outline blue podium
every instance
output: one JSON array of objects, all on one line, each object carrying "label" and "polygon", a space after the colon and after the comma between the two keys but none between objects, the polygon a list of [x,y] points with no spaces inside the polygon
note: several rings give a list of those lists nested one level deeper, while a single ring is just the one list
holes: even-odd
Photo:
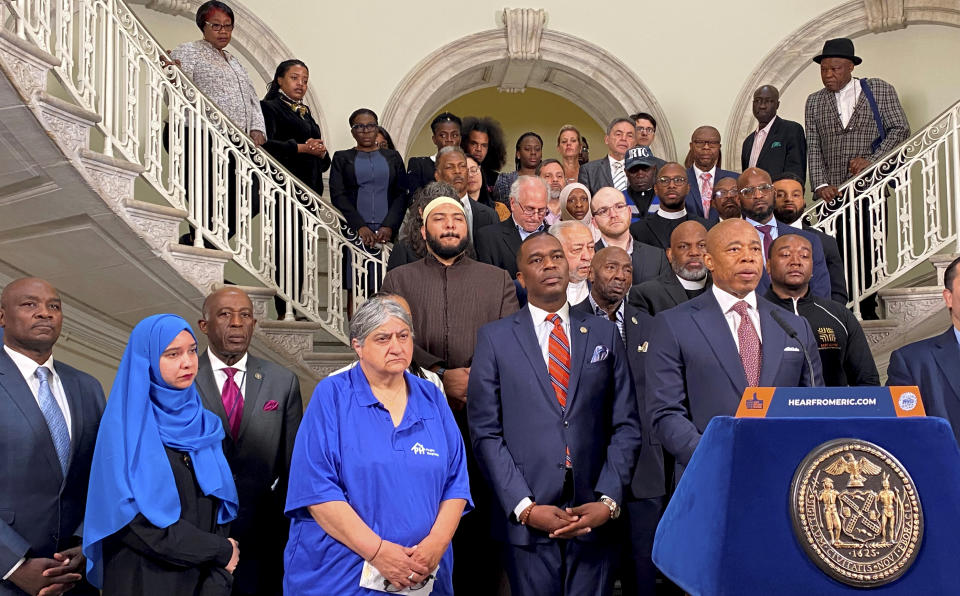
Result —
[{"label": "blue podium", "polygon": [[[960,451],[948,422],[939,418],[772,418],[762,419],[719,417],[710,422],[664,514],[656,532],[653,560],[663,573],[690,594],[710,596],[775,594],[807,596],[837,594],[960,594]],[[877,444],[899,460],[912,478],[921,504],[925,525],[916,558],[903,575],[891,583],[871,588],[857,588],[833,579],[812,561],[796,537],[791,518],[791,482],[800,463],[819,445],[837,438],[853,438]]]}]

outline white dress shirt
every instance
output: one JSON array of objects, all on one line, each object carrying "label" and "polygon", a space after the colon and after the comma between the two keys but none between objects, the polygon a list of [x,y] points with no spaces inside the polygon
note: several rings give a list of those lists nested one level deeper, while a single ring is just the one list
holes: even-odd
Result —
[{"label": "white dress shirt", "polygon": [[[622,171],[623,171],[625,175],[625,169],[624,167],[625,163],[624,159],[617,160],[608,154],[608,162],[611,175],[611,180],[615,182],[617,175],[618,171]],[[619,170],[617,165],[614,164],[619,164]],[[629,186],[629,180],[628,183]]]},{"label": "white dress shirt", "polygon": [[30,389],[39,407],[40,403],[38,394],[40,381],[36,374],[37,369],[45,365],[51,372],[48,377],[48,383],[56,402],[64,416],[68,432],[72,440],[72,417],[64,389],[55,368],[52,356],[44,363],[40,365],[27,356],[4,345],[6,352],[17,367]]},{"label": "white dress shirt", "polygon": [[568,304],[574,305],[578,304],[587,298],[590,294],[590,288],[586,279],[579,282],[568,282],[567,291]]},{"label": "white dress shirt", "polygon": [[753,144],[749,158],[748,165],[750,167],[756,167],[757,162],[760,154],[769,134],[773,124],[777,118],[776,114],[765,127],[756,131]]},{"label": "white dress shirt", "polygon": [[698,189],[699,189],[702,183],[702,175],[707,173],[711,174],[710,183],[714,185],[717,181],[716,173],[718,165],[716,165],[711,169],[707,171],[700,170],[696,165],[693,165],[694,172],[696,180],[694,181],[689,181],[693,184],[696,184]]},{"label": "white dress shirt", "polygon": [[858,100],[862,91],[858,78],[852,77],[848,84],[834,94],[836,98],[839,117],[844,128],[847,127],[854,111]]},{"label": "white dress shirt", "polygon": [[[208,353],[214,378],[218,391],[222,394],[223,388],[228,376],[223,370],[229,366],[221,361],[218,357],[214,355],[213,351],[208,349]],[[234,376],[234,381],[238,386],[240,390],[241,396],[245,397],[245,391],[247,376],[247,366],[248,354],[245,353],[241,359],[229,367],[239,370]]]},{"label": "white dress shirt", "polygon": [[711,288],[721,308],[738,350],[740,348],[739,344],[738,329],[741,319],[740,315],[731,309],[738,302],[742,300],[748,303],[748,314],[756,330],[758,337],[762,343],[762,334],[758,309],[756,292],[752,291],[745,297],[741,299],[725,291],[715,285]]}]

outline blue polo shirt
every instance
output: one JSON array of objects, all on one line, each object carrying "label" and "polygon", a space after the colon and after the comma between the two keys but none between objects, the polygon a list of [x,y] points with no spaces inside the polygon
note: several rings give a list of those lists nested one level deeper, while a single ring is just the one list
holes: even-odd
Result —
[{"label": "blue polo shirt", "polygon": [[[359,587],[363,558],[326,533],[309,514],[308,506],[333,501],[346,501],[372,530],[386,540],[405,546],[414,546],[428,535],[436,519],[442,500],[467,499],[466,512],[472,507],[463,440],[445,399],[436,386],[405,371],[409,399],[401,423],[395,428],[388,411],[377,401],[359,365],[347,371],[324,379],[317,385],[300,426],[292,457],[285,513],[292,519],[285,555],[284,593],[299,595],[383,594]],[[441,561],[433,594],[452,595],[452,548],[448,548]]]}]

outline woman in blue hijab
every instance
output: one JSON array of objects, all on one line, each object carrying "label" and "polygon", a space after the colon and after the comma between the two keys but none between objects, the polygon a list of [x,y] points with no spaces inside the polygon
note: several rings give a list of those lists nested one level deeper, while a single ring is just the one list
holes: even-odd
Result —
[{"label": "woman in blue hijab", "polygon": [[87,559],[87,578],[106,595],[228,595],[239,556],[238,544],[228,537],[228,524],[237,514],[237,493],[232,475],[222,451],[223,427],[216,415],[204,409],[194,385],[198,365],[197,342],[187,322],[176,315],[162,314],[146,318],[133,329],[118,371],[100,426],[92,464],[84,527],[83,552]]}]

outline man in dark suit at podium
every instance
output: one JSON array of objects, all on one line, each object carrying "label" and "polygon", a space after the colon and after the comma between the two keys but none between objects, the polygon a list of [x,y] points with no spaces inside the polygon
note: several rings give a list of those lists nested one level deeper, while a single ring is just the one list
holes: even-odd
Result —
[{"label": "man in dark suit at podium", "polygon": [[950,423],[959,444],[960,440],[960,377],[957,373],[957,368],[960,363],[960,285],[958,281],[960,262],[960,258],[953,261],[945,271],[943,296],[951,316],[952,326],[942,334],[907,345],[893,352],[889,362],[887,386],[918,385],[927,416],[944,417]]},{"label": "man in dark suit at podium", "polygon": [[467,407],[471,439],[480,468],[495,492],[495,515],[492,530],[495,537],[507,543],[505,561],[513,594],[612,594],[616,543],[615,528],[602,527],[619,515],[625,485],[629,484],[641,438],[636,403],[623,342],[615,324],[570,308],[566,298],[568,265],[561,243],[549,234],[535,234],[524,241],[518,256],[519,280],[528,291],[528,305],[509,317],[487,324],[479,330],[469,381]]},{"label": "man in dark suit at podium", "polygon": [[[677,478],[688,463],[708,423],[713,417],[734,415],[745,387],[753,386],[808,386],[812,374],[816,385],[823,386],[821,367],[814,334],[806,320],[774,305],[755,294],[763,263],[761,238],[754,227],[742,220],[726,220],[708,231],[705,264],[712,274],[713,287],[702,295],[655,317],[648,348],[646,368],[646,396],[655,436],[677,460]],[[803,346],[791,338],[774,316],[796,331]],[[805,364],[803,347],[811,357],[813,372]]]}]

